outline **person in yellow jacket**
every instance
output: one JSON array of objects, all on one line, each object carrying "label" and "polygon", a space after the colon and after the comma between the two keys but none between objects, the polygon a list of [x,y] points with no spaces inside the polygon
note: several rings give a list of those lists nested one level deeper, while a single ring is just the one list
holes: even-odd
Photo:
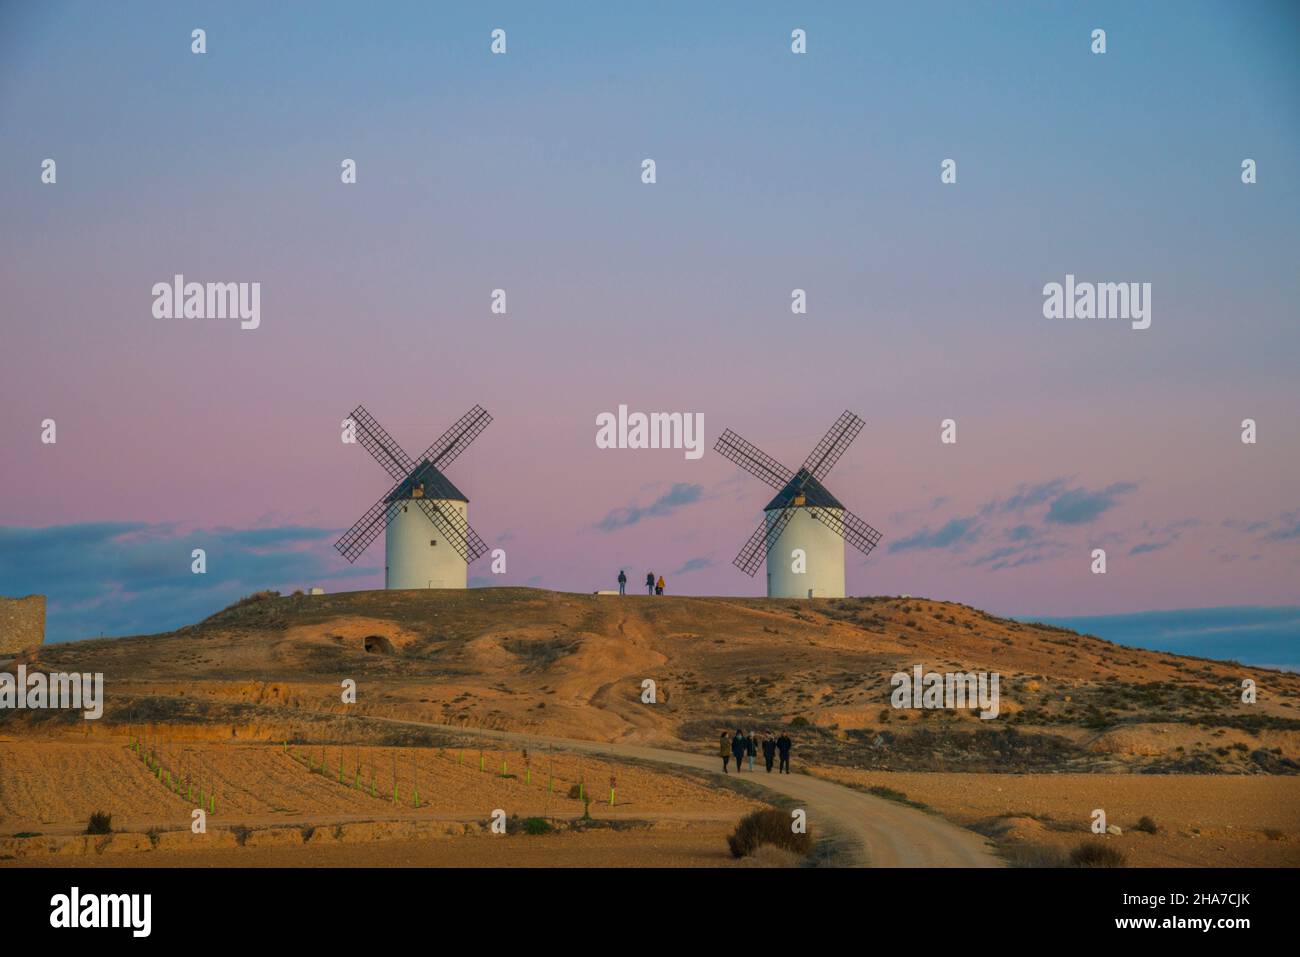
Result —
[{"label": "person in yellow jacket", "polygon": [[660,575],[657,581],[655,591],[655,595],[661,595],[664,593],[665,581],[662,575]]}]

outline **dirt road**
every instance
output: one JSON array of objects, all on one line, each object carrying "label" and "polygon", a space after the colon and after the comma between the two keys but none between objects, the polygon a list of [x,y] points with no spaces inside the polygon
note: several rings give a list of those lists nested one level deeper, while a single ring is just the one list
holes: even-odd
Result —
[{"label": "dirt road", "polygon": [[[981,836],[924,812],[828,781],[798,774],[769,774],[761,770],[734,775],[739,779],[793,799],[806,810],[810,829],[822,828],[844,840],[846,855],[858,866],[893,867],[1003,867]],[[607,757],[619,757],[722,774],[717,757],[657,748],[486,730],[468,729],[433,723],[373,717],[368,720],[434,729],[454,734],[482,737],[524,746],[545,745]]]}]

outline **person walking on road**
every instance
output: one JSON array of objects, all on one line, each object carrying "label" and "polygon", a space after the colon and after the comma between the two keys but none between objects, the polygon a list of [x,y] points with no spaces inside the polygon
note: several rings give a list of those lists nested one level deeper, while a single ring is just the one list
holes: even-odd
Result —
[{"label": "person walking on road", "polygon": [[764,737],[762,741],[762,750],[767,774],[772,771],[776,750],[776,743],[770,731]]},{"label": "person walking on road", "polygon": [[731,755],[731,748],[727,732],[722,731],[720,741],[720,751],[723,764],[724,773],[729,773],[728,768],[729,759]]},{"label": "person walking on road", "polygon": [[646,579],[647,595],[654,595],[655,579],[654,572],[647,572]]},{"label": "person walking on road", "polygon": [[619,592],[620,596],[625,595],[627,577],[624,570],[621,569],[618,576]]},{"label": "person walking on road", "polygon": [[752,774],[753,770],[754,760],[757,749],[757,744],[754,736],[751,735],[746,738],[746,753],[748,761],[748,769]]},{"label": "person walking on road", "polygon": [[776,745],[780,755],[779,773],[789,774],[789,757],[792,746],[792,742],[787,733],[783,731],[781,735],[777,740]]},{"label": "person walking on road", "polygon": [[662,575],[660,575],[657,581],[655,589],[655,595],[661,595],[664,593],[665,581]]},{"label": "person walking on road", "polygon": [[742,771],[742,759],[746,751],[746,739],[742,730],[738,728],[732,738],[731,745],[731,750],[738,772]]}]

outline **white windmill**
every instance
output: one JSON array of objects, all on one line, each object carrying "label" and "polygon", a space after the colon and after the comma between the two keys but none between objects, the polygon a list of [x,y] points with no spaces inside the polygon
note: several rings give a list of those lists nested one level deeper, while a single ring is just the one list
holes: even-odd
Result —
[{"label": "white windmill", "polygon": [[717,441],[714,450],[779,491],[764,510],[764,519],[732,563],[752,577],[765,559],[767,566],[767,593],[769,597],[844,597],[844,542],[869,555],[881,538],[880,533],[848,510],[821,482],[864,426],[863,419],[846,410],[818,444],[797,472],[793,472],[728,428]]},{"label": "white windmill", "polygon": [[441,472],[493,421],[489,413],[475,405],[414,461],[361,405],[350,414],[359,443],[364,446],[396,482],[334,545],[347,561],[354,562],[382,530],[386,529],[386,589],[463,588],[467,587],[467,566],[487,551],[487,546],[467,522],[468,498]]}]

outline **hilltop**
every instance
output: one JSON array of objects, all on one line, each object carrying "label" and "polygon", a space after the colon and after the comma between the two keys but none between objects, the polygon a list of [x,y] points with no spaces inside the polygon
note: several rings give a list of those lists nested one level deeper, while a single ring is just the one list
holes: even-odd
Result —
[{"label": "hilltop", "polygon": [[[312,596],[255,595],[195,625],[160,635],[86,641],[34,649],[23,659],[30,669],[104,672],[109,690],[105,725],[158,722],[229,737],[278,738],[320,721],[322,713],[359,714],[606,741],[700,749],[726,727],[793,728],[802,754],[823,764],[889,770],[1288,773],[1300,771],[1300,675],[1129,648],[1056,627],[998,618],[965,605],[914,598],[882,597],[808,600],[579,595],[520,587],[457,591],[374,591]],[[999,672],[1002,715],[984,722],[974,714],[890,709],[890,675],[919,665],[934,671]],[[358,703],[347,710],[340,702],[340,683],[348,677],[357,681]],[[1257,682],[1258,704],[1240,702],[1241,681]],[[9,715],[9,720],[71,721],[70,715]],[[641,703],[644,679],[656,682],[657,704]],[[354,735],[338,718],[330,734]]]}]

